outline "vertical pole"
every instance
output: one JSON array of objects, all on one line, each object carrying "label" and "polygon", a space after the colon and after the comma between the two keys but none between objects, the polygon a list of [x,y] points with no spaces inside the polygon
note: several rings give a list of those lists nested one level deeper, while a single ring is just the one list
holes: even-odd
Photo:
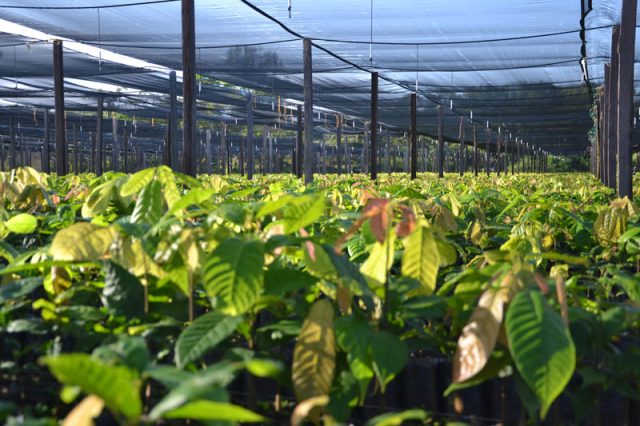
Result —
[{"label": "vertical pole", "polygon": [[496,172],[498,176],[500,175],[502,166],[501,163],[501,148],[502,136],[499,132],[496,136]]},{"label": "vertical pole", "polygon": [[274,153],[273,138],[268,138],[268,163],[267,161],[268,167],[268,171],[269,173],[273,173],[275,169],[274,166]]},{"label": "vertical pole", "polygon": [[385,155],[385,159],[386,165],[385,169],[387,173],[391,173],[391,145],[389,129],[385,129],[385,151],[386,151]]},{"label": "vertical pole", "polygon": [[410,109],[411,107],[410,116],[410,159],[409,163],[410,175],[411,180],[416,179],[418,162],[417,155],[418,157],[417,148],[417,94],[412,92],[410,100]]},{"label": "vertical pole", "polygon": [[247,177],[249,180],[253,179],[254,169],[254,161],[255,147],[253,133],[253,94],[249,93],[247,96],[247,152],[248,156],[247,167]]},{"label": "vertical pole", "polygon": [[183,172],[194,177],[196,173],[194,154],[196,139],[197,116],[196,93],[196,80],[195,21],[194,0],[182,0],[182,51],[183,75]]},{"label": "vertical pole", "polygon": [[239,149],[239,174],[244,177],[245,169],[245,146],[246,140],[244,136],[240,136]]},{"label": "vertical pole", "polygon": [[343,156],[342,149],[342,121],[343,119],[341,114],[337,114],[336,117],[337,124],[336,127],[336,143],[337,165],[337,174],[340,175],[342,174],[342,154]]},{"label": "vertical pole", "polygon": [[50,173],[50,141],[49,122],[49,118],[48,109],[43,110],[44,126],[44,134],[43,151],[43,156],[42,171],[46,173]]},{"label": "vertical pole", "polygon": [[111,166],[113,171],[119,171],[119,153],[118,130],[118,121],[115,115],[112,119],[112,162]]},{"label": "vertical pole", "polygon": [[489,128],[487,128],[486,131],[485,152],[485,171],[488,177],[490,174],[490,152],[491,136],[491,132]]},{"label": "vertical pole", "polygon": [[465,134],[464,117],[460,117],[459,140],[459,154],[458,158],[459,168],[459,172],[460,176],[463,176],[465,172]]},{"label": "vertical pole", "polygon": [[[268,167],[268,154],[269,156],[268,147],[268,129],[267,125],[263,125],[262,144],[262,153],[261,158],[262,170],[263,176],[272,171]],[[294,149],[294,159],[293,163],[294,169],[294,174],[296,169],[295,160],[295,147]]]},{"label": "vertical pole", "polygon": [[617,189],[617,184],[616,174],[617,170],[617,144],[618,138],[617,130],[618,108],[618,83],[619,59],[617,54],[618,50],[620,35],[620,27],[615,25],[612,29],[612,38],[611,65],[609,69],[610,76],[609,81],[609,85],[607,89],[609,99],[608,102],[609,109],[608,126],[608,164],[607,169],[608,175],[607,184],[610,188]]},{"label": "vertical pole", "polygon": [[222,122],[221,125],[220,135],[221,153],[222,158],[221,161],[221,174],[224,175],[230,173],[229,158],[229,149],[227,140],[226,135],[227,128],[226,123]]},{"label": "vertical pole", "polygon": [[78,172],[79,174],[78,155],[78,148],[77,127],[75,121],[72,125],[72,129],[73,151],[73,172],[77,174]]},{"label": "vertical pole", "polygon": [[620,37],[618,47],[618,87],[613,89],[618,91],[617,144],[618,168],[618,196],[632,198],[632,155],[631,146],[633,126],[634,71],[636,24],[637,0],[622,0]]},{"label": "vertical pole", "polygon": [[344,147],[345,153],[346,164],[345,165],[347,174],[351,174],[352,170],[351,159],[351,150],[349,144],[349,140],[345,139]]},{"label": "vertical pole", "polygon": [[473,154],[473,158],[474,176],[476,177],[478,176],[479,168],[478,146],[477,143],[477,125],[473,124],[473,148],[474,152]]},{"label": "vertical pole", "polygon": [[211,138],[212,139],[211,129],[209,128],[210,129],[206,129],[205,136],[205,144],[206,160],[207,174],[212,174],[213,171],[212,154]]},{"label": "vertical pole", "polygon": [[98,176],[102,175],[102,139],[103,135],[102,128],[103,119],[102,121],[103,111],[103,97],[101,94],[98,98],[97,106],[96,123],[95,148],[94,167],[94,171]]},{"label": "vertical pole", "polygon": [[438,107],[438,146],[437,157],[438,177],[441,178],[444,176],[444,110],[441,104]]},{"label": "vertical pole", "polygon": [[167,141],[168,164],[173,170],[178,171],[180,170],[180,165],[178,159],[177,125],[177,89],[176,72],[172,70],[169,74],[169,124],[169,133]]},{"label": "vertical pole", "polygon": [[59,177],[67,174],[67,148],[65,131],[64,100],[64,78],[62,41],[58,40],[54,40],[53,45],[54,84],[55,112],[56,150],[55,148],[56,158],[56,172]]},{"label": "vertical pole", "polygon": [[303,118],[302,105],[297,105],[297,126],[296,149],[296,167],[297,165],[296,176],[301,179],[303,175],[304,161],[304,150],[303,127]]},{"label": "vertical pole", "polygon": [[304,180],[305,184],[310,184],[313,180],[313,164],[315,153],[313,146],[313,96],[312,73],[312,44],[310,39],[304,39],[303,44],[303,57],[304,79],[304,149]]},{"label": "vertical pole", "polygon": [[127,126],[123,126],[123,171],[126,173],[130,172],[129,171],[129,131]]},{"label": "vertical pole", "polygon": [[377,115],[378,93],[378,73],[374,71],[371,75],[371,105],[370,148],[370,175],[372,180],[377,180],[377,140],[378,120]]}]

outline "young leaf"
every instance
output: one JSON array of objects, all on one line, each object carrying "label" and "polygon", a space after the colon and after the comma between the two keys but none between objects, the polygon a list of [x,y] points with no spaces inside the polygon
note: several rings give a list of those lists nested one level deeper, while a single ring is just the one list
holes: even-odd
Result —
[{"label": "young leaf", "polygon": [[351,371],[358,383],[360,392],[360,401],[364,401],[369,383],[374,375],[370,346],[370,342],[373,331],[365,319],[354,315],[340,317],[335,323],[336,336],[339,347],[347,354],[347,359]]},{"label": "young leaf", "polygon": [[384,285],[387,279],[387,275],[394,261],[394,250],[395,236],[392,231],[387,238],[382,243],[378,241],[379,242],[374,243],[373,248],[368,258],[360,267],[360,271],[371,288],[380,287]]},{"label": "young leaf", "polygon": [[104,401],[95,395],[89,395],[83,399],[80,403],[76,405],[73,409],[65,418],[61,426],[93,426],[94,424],[93,419],[100,415],[104,406]]},{"label": "young leaf", "polygon": [[168,419],[190,419],[206,421],[219,421],[239,423],[263,423],[267,421],[264,417],[245,408],[225,402],[219,402],[203,400],[197,400],[186,404],[178,408],[165,412],[162,417]]},{"label": "young leaf", "polygon": [[417,279],[422,285],[422,294],[432,294],[436,286],[437,275],[441,259],[435,239],[432,232],[424,225],[416,228],[404,241],[405,250],[402,259],[402,275],[408,277]]},{"label": "young leaf", "polygon": [[115,235],[115,231],[111,228],[107,227],[103,227],[85,222],[79,222],[59,231],[53,239],[51,247],[51,252],[55,260],[62,260],[77,261],[88,260],[93,261],[102,259],[107,252]]},{"label": "young leaf", "polygon": [[410,410],[406,410],[401,412],[392,412],[376,416],[367,421],[366,426],[399,426],[407,423],[407,422],[412,420],[417,421],[425,420],[427,417],[427,412],[420,409],[414,409]]},{"label": "young leaf", "polygon": [[160,182],[156,180],[153,180],[143,188],[138,197],[131,217],[131,222],[136,223],[143,223],[154,224],[158,222],[162,214],[162,200],[161,186]]},{"label": "young leaf", "polygon": [[25,213],[21,213],[12,217],[8,220],[4,222],[4,225],[12,232],[16,234],[29,234],[33,232],[37,229],[38,223],[37,218],[30,214]]},{"label": "young leaf", "polygon": [[302,228],[312,224],[321,218],[324,213],[325,207],[325,198],[324,193],[305,195],[291,199],[284,210],[283,215],[284,230],[285,234],[296,232]]},{"label": "young leaf", "polygon": [[[478,303],[462,333],[458,340],[457,349],[453,359],[453,383],[463,382],[471,378],[481,371],[487,363],[496,343],[503,317],[504,307],[510,297],[510,285],[514,278],[510,280],[503,280],[502,288],[489,288],[481,296]],[[513,278],[513,274],[507,275]]]},{"label": "young leaf", "polygon": [[140,382],[136,374],[126,367],[107,365],[85,354],[79,353],[75,354],[66,354],[41,358],[41,362],[47,365],[54,376],[64,385],[78,386],[86,393],[95,395],[101,398],[109,409],[131,419],[139,417],[142,412],[142,405],[139,392]]},{"label": "young leaf", "polygon": [[106,262],[106,271],[105,284],[103,288],[101,300],[104,305],[119,315],[124,315],[128,317],[141,317],[144,313],[144,288],[138,279],[116,263],[110,262]]},{"label": "young leaf", "polygon": [[120,189],[120,195],[124,197],[132,195],[137,193],[144,188],[147,184],[153,180],[154,175],[156,172],[156,168],[148,168],[140,171],[130,176],[126,183],[124,183]]},{"label": "young leaf", "polygon": [[292,378],[294,390],[297,400],[301,402],[317,396],[328,395],[333,379],[335,364],[335,335],[333,325],[333,318],[334,312],[331,304],[326,298],[316,302],[312,307],[303,325],[300,333],[296,340],[292,370]]},{"label": "young leaf", "polygon": [[176,364],[178,368],[183,368],[186,364],[198,360],[209,351],[214,348],[221,342],[232,334],[236,328],[244,319],[240,316],[226,316],[217,310],[206,314],[198,318],[188,327],[181,333],[177,340],[175,349],[176,357]]},{"label": "young leaf", "polygon": [[264,277],[263,271],[264,261],[264,251],[262,243],[258,241],[247,241],[236,238],[224,240],[213,252],[205,265],[203,284],[208,294],[217,297],[219,303],[218,308],[220,312],[230,315],[239,315],[249,310],[262,294]]},{"label": "young leaf", "polygon": [[563,320],[538,291],[522,291],[512,300],[506,315],[506,331],[512,356],[518,370],[529,387],[533,390],[541,404],[541,418],[545,417],[552,403],[568,383],[575,369],[576,359],[575,347],[568,330],[564,325]]}]

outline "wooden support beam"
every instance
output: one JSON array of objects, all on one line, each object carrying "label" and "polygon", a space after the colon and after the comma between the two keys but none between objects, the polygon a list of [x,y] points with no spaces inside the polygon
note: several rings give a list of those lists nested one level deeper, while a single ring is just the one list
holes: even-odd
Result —
[{"label": "wooden support beam", "polygon": [[72,130],[73,152],[73,173],[76,174],[80,173],[79,169],[78,156],[78,151],[79,149],[78,144],[77,131],[77,127],[76,122],[72,123]]},{"label": "wooden support beam", "polygon": [[183,75],[183,172],[194,177],[196,173],[196,162],[194,156],[196,148],[197,115],[196,94],[196,57],[195,24],[195,15],[194,0],[182,0],[182,53]]},{"label": "wooden support beam", "polygon": [[246,138],[242,135],[240,140],[239,147],[239,174],[244,177],[245,171],[245,150]]},{"label": "wooden support beam", "polygon": [[50,139],[49,122],[49,118],[48,109],[44,109],[43,112],[44,137],[42,155],[43,155],[42,166],[42,171],[45,173],[50,173]]},{"label": "wooden support beam", "polygon": [[[262,147],[261,164],[263,176],[271,172],[268,162],[269,158],[268,157],[269,153],[268,148],[268,126],[264,124],[262,132]],[[296,160],[295,149],[296,148],[294,145],[294,154],[292,158],[292,163],[295,175],[297,165],[296,167],[295,160]]]},{"label": "wooden support beam", "polygon": [[205,130],[205,144],[206,162],[206,166],[207,174],[213,174],[213,160],[211,140],[212,138],[211,128]]},{"label": "wooden support beam", "polygon": [[437,165],[438,177],[441,178],[444,176],[444,113],[444,109],[440,104],[438,107],[438,138]]},{"label": "wooden support beam", "polygon": [[371,132],[370,137],[370,178],[375,181],[377,178],[377,169],[378,165],[377,156],[378,151],[377,142],[378,118],[377,110],[378,108],[378,73],[374,71],[371,75],[371,124],[370,128]]},{"label": "wooden support beam", "polygon": [[304,163],[304,150],[303,127],[303,116],[302,105],[297,105],[296,115],[297,121],[296,154],[296,176],[301,179],[303,175]]},{"label": "wooden support beam", "polygon": [[102,157],[103,145],[103,133],[102,129],[103,119],[103,96],[99,94],[97,104],[96,124],[95,147],[95,156],[93,162],[94,167],[94,171],[98,176],[102,175],[103,169]]},{"label": "wooden support beam", "polygon": [[310,39],[303,39],[303,46],[304,94],[304,146],[303,150],[304,160],[304,184],[310,184],[313,180],[313,163],[315,155],[315,151],[313,145],[313,93],[312,70],[312,43]]},{"label": "wooden support beam", "polygon": [[491,136],[491,132],[489,128],[487,127],[486,131],[485,150],[485,171],[487,176],[491,175],[490,174],[490,152]]},{"label": "wooden support beam", "polygon": [[479,172],[479,158],[478,154],[477,135],[477,125],[473,124],[473,160],[474,176],[477,177]]},{"label": "wooden support beam", "polygon": [[253,179],[254,171],[254,165],[255,147],[253,131],[253,94],[249,93],[247,96],[247,152],[248,156],[247,167],[247,176],[249,180]]},{"label": "wooden support beam", "polygon": [[387,173],[391,173],[391,143],[389,129],[385,129],[385,162],[386,164],[385,169]]},{"label": "wooden support beam", "polygon": [[416,179],[417,173],[417,128],[417,94],[412,92],[410,100],[410,168],[410,176],[411,180]]},{"label": "wooden support beam", "polygon": [[608,151],[607,156],[607,186],[613,189],[617,189],[617,148],[618,136],[617,132],[618,110],[619,105],[618,100],[619,59],[617,54],[618,50],[620,35],[620,27],[616,25],[612,29],[612,37],[611,64],[609,70],[609,84],[607,88],[608,98],[608,143],[607,147]]},{"label": "wooden support beam", "polygon": [[56,155],[56,172],[59,177],[68,174],[67,161],[67,152],[64,105],[64,79],[63,56],[63,45],[61,40],[53,40],[54,90],[56,145],[55,151]]},{"label": "wooden support beam", "polygon": [[342,149],[342,124],[343,118],[341,114],[336,114],[336,140],[337,172],[338,176],[342,174],[343,163],[342,158],[343,154]]},{"label": "wooden support beam", "polygon": [[465,132],[464,117],[460,117],[459,134],[459,151],[458,155],[459,171],[460,176],[463,176],[465,172],[465,157],[466,153],[465,146]]},{"label": "wooden support beam", "polygon": [[112,148],[111,157],[112,159],[111,164],[112,170],[116,171],[120,171],[119,168],[119,151],[118,128],[118,120],[114,115],[112,118]]},{"label": "wooden support beam", "polygon": [[631,200],[633,196],[632,185],[632,155],[631,146],[633,126],[634,69],[635,52],[637,0],[622,0],[621,21],[618,49],[618,77],[617,96],[618,103],[617,130],[618,183],[617,190],[619,197],[627,197]]},{"label": "wooden support beam", "polygon": [[168,122],[169,132],[167,142],[168,164],[174,171],[180,171],[180,165],[178,149],[177,133],[178,129],[177,120],[178,115],[177,108],[177,87],[176,72],[172,70],[169,74],[169,117]]},{"label": "wooden support beam", "polygon": [[123,170],[125,173],[129,173],[129,149],[130,151],[129,144],[129,129],[127,126],[123,126]]}]

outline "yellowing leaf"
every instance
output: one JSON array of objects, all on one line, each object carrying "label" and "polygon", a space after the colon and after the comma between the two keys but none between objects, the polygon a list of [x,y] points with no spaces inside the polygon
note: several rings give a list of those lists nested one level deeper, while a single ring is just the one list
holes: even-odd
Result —
[{"label": "yellowing leaf", "polygon": [[383,286],[387,279],[387,274],[393,263],[394,257],[394,248],[395,236],[392,232],[386,240],[382,243],[376,241],[368,258],[360,267],[360,271],[364,276],[370,287],[374,288]]},{"label": "yellowing leaf", "polygon": [[430,229],[423,225],[416,228],[404,241],[405,250],[402,259],[402,275],[417,279],[422,285],[422,294],[432,294],[436,286],[437,275],[441,259],[435,239]]},{"label": "yellowing leaf", "polygon": [[301,402],[296,406],[292,414],[291,419],[291,426],[297,426],[301,425],[307,416],[316,408],[321,407],[325,407],[329,402],[329,397],[325,395],[317,396]]},{"label": "yellowing leaf", "polygon": [[504,279],[500,288],[490,288],[483,293],[476,307],[458,340],[457,349],[453,361],[453,383],[463,382],[473,377],[482,370],[487,363],[496,343],[504,314],[504,306],[509,301],[512,288],[515,282],[513,274],[509,273]]},{"label": "yellowing leaf", "polygon": [[94,424],[93,419],[101,413],[104,407],[104,401],[100,398],[94,395],[89,395],[83,399],[80,403],[75,406],[71,412],[67,415],[62,424],[62,426],[93,426]]},{"label": "yellowing leaf", "polygon": [[301,402],[315,397],[328,395],[333,379],[335,367],[335,335],[333,321],[334,310],[331,304],[326,298],[316,302],[312,307],[303,325],[295,344],[292,372],[293,387],[297,400]]},{"label": "yellowing leaf", "polygon": [[51,252],[55,260],[81,261],[86,260],[93,261],[100,260],[106,257],[110,246],[116,233],[112,228],[100,226],[84,222],[79,222],[59,231],[55,236],[52,242],[51,248]]},{"label": "yellowing leaf", "polygon": [[35,231],[38,225],[38,222],[36,217],[30,214],[22,213],[12,217],[3,224],[12,232],[18,234],[29,234]]}]

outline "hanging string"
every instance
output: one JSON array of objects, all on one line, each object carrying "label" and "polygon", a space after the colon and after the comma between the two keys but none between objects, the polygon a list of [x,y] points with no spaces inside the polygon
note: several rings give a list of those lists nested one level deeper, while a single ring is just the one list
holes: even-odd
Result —
[{"label": "hanging string", "polygon": [[100,8],[97,9],[98,23],[98,44],[100,48],[98,53],[99,69],[101,72],[102,70],[102,51],[100,45],[101,47],[101,23]]},{"label": "hanging string", "polygon": [[291,11],[292,7],[291,4],[291,0],[288,0],[288,16],[290,20],[291,16]]},{"label": "hanging string", "polygon": [[16,46],[13,46],[14,60],[14,77],[15,89],[18,89],[18,85],[17,68],[17,59]]}]

